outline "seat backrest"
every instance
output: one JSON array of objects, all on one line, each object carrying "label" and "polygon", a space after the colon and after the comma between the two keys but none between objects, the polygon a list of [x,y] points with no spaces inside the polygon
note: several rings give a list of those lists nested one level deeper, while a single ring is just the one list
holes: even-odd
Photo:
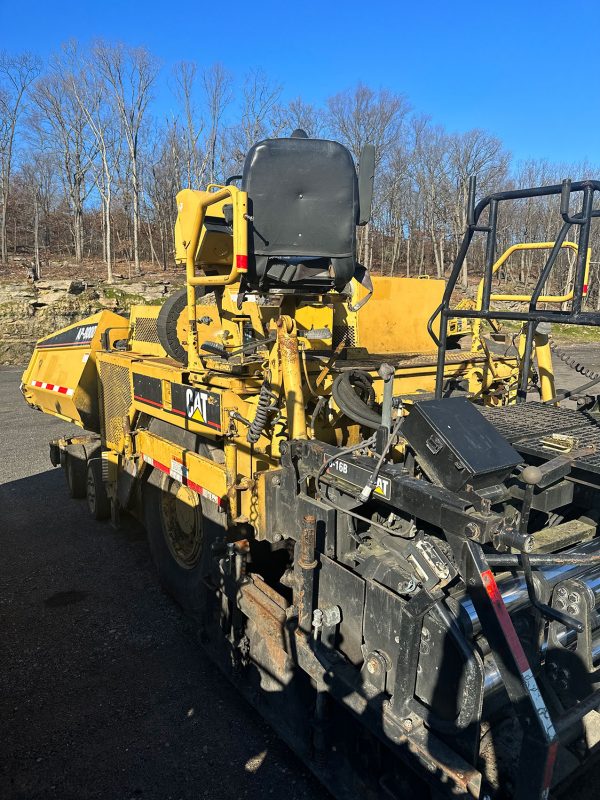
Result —
[{"label": "seat backrest", "polygon": [[333,141],[293,137],[264,140],[253,146],[246,156],[241,187],[248,193],[249,210],[252,220],[249,242],[248,283],[258,289],[285,288],[298,291],[322,291],[333,287],[341,289],[351,280],[355,270],[356,228],[360,211],[356,169],[350,152],[341,144]]}]

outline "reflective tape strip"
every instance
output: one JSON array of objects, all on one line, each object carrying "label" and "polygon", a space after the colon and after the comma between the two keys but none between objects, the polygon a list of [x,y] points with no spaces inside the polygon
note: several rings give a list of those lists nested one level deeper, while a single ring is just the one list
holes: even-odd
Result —
[{"label": "reflective tape strip", "polygon": [[180,462],[173,459],[171,468],[143,453],[143,460],[151,466],[165,473],[175,480],[184,485],[218,506],[222,508],[223,502],[220,497],[203,487],[188,479],[187,475],[189,471]]},{"label": "reflective tape strip", "polygon": [[544,794],[547,798],[549,788],[553,773],[557,747],[555,727],[541,693],[511,619],[503,600],[499,588],[491,570],[487,570],[481,573],[482,582],[494,608],[495,613],[521,673],[524,685],[530,697],[540,723],[543,727],[546,737],[550,742],[547,752],[543,783]]},{"label": "reflective tape strip", "polygon": [[549,797],[549,791],[551,786],[558,749],[558,741],[555,741],[549,746],[546,761],[543,782],[543,790],[542,798],[545,800]]},{"label": "reflective tape strip", "polygon": [[520,641],[517,635],[503,600],[499,589],[491,570],[487,570],[481,574],[484,587],[494,607],[495,612],[499,622],[517,663],[519,670],[523,674],[530,669],[529,664]]},{"label": "reflective tape strip", "polygon": [[70,397],[74,395],[74,389],[69,388],[46,382],[35,380],[31,380],[31,387],[41,388],[50,391],[65,395]]},{"label": "reflective tape strip", "polygon": [[523,672],[523,678],[537,712],[538,717],[549,739],[554,739],[556,736],[556,732],[548,710],[541,694],[536,680],[530,668]]}]

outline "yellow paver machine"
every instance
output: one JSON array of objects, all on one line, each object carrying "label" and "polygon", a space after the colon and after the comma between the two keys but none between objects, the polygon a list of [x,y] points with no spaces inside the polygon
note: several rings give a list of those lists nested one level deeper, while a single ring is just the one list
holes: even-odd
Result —
[{"label": "yellow paver machine", "polygon": [[[405,797],[545,798],[591,762],[598,738],[600,552],[597,525],[600,502],[600,431],[593,410],[561,408],[553,380],[547,322],[599,323],[581,308],[594,196],[600,185],[590,182],[501,193],[469,205],[469,228],[448,282],[370,277],[356,259],[357,227],[369,221],[374,169],[374,148],[365,147],[358,172],[346,147],[298,133],[289,138],[261,141],[248,152],[241,178],[203,191],[183,190],[177,197],[176,258],[186,269],[186,287],[159,307],[136,306],[128,319],[105,311],[39,341],[22,381],[29,405],[79,425],[88,433],[51,442],[51,460],[65,468],[71,495],[86,498],[97,519],[131,513],[143,520],[162,585],[191,613],[207,651],[338,798]],[[525,311],[492,311],[490,304],[498,213],[503,201],[562,193],[563,223]],[[572,226],[580,232],[573,292],[557,311],[539,303],[543,287]],[[453,292],[472,238],[487,236],[483,284],[476,304],[453,307]],[[511,351],[484,335],[480,323],[497,319],[518,319],[524,326]],[[460,317],[477,323],[472,349],[447,351],[449,322]],[[571,217],[570,194],[582,197],[582,209]]]}]

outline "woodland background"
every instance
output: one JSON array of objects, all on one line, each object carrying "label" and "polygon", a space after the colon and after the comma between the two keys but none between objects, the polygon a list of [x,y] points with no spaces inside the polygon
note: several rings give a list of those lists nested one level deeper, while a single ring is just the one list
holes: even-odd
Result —
[{"label": "woodland background", "polygon": [[[0,52],[0,278],[27,265],[38,277],[51,278],[57,263],[102,263],[102,278],[110,283],[118,274],[136,277],[146,271],[173,270],[173,228],[176,215],[175,194],[182,187],[200,188],[239,172],[250,145],[265,137],[288,135],[299,126],[311,136],[337,139],[347,145],[357,161],[363,144],[374,142],[378,158],[372,223],[359,231],[359,260],[375,271],[390,275],[426,275],[444,277],[451,265],[466,225],[465,213],[469,175],[478,175],[478,197],[493,190],[560,182],[565,177],[580,179],[599,175],[589,163],[558,164],[536,159],[516,163],[499,139],[484,129],[448,131],[413,106],[405,95],[363,84],[342,89],[319,108],[300,97],[283,102],[283,87],[259,69],[233,76],[220,62],[204,67],[187,60],[170,67],[161,64],[148,49],[99,40],[85,49],[72,40],[44,64],[35,54]],[[552,241],[559,228],[557,199],[537,199],[510,206],[499,222],[499,250],[518,241]],[[528,285],[538,273],[541,254],[523,253],[504,267],[499,279],[508,285]],[[572,279],[573,261],[565,253],[546,290],[561,293]],[[588,304],[600,308],[600,262],[593,257]],[[173,109],[166,115],[155,99],[158,81],[167,78]],[[468,268],[473,281],[480,275],[481,251],[475,250]],[[600,255],[600,241],[593,240],[592,249]]]}]

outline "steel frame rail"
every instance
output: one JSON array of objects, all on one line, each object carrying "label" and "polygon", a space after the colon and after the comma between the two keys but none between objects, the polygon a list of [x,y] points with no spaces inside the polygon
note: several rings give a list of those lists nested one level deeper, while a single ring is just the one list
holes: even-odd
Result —
[{"label": "steel frame rail", "polygon": [[[470,178],[467,229],[447,282],[442,301],[428,322],[428,331],[438,346],[435,396],[442,397],[447,346],[447,321],[459,317],[484,320],[510,320],[528,322],[517,401],[523,402],[526,396],[535,331],[539,322],[552,322],[566,324],[600,326],[600,312],[582,312],[587,256],[592,220],[600,216],[600,209],[594,209],[594,196],[600,189],[600,181],[589,180],[572,183],[568,178],[560,184],[494,193],[485,197],[475,205],[475,177]],[[533,291],[527,311],[492,311],[490,307],[493,267],[496,261],[498,211],[502,202],[554,195],[561,195],[560,212],[563,223]],[[574,226],[579,226],[579,247],[574,274],[573,295],[570,310],[544,310],[537,307],[544,287],[551,273],[569,230]],[[450,300],[463,266],[475,232],[486,233],[485,258],[481,309],[450,309]],[[571,193],[582,193],[581,209],[572,217],[569,210]],[[439,340],[433,331],[433,324],[440,316],[440,329]],[[485,209],[489,209],[487,225],[480,225],[480,219]]]}]

